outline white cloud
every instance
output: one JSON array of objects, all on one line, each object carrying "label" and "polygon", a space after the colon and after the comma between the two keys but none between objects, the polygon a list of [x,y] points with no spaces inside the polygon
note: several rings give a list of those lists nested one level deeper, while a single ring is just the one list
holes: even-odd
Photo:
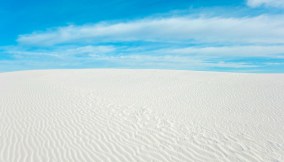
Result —
[{"label": "white cloud", "polygon": [[[96,67],[97,64],[104,65],[108,67],[147,68],[158,68],[181,69],[203,70],[207,70],[211,68],[242,69],[256,69],[262,67],[262,63],[253,63],[251,58],[246,59],[245,56],[252,56],[257,59],[260,55],[268,58],[279,57],[283,57],[284,47],[280,46],[241,46],[219,47],[171,47],[158,49],[129,47],[117,48],[110,46],[79,46],[75,47],[65,46],[58,47],[34,49],[14,47],[6,48],[6,53],[12,54],[16,61],[12,61],[19,66],[25,65],[30,68],[43,68],[47,67],[58,68],[66,67],[70,68],[85,67]],[[9,62],[2,62],[5,66],[10,68]],[[28,60],[27,64],[24,64],[23,60]],[[268,66],[282,66],[272,64]]]},{"label": "white cloud", "polygon": [[32,49],[27,49],[19,47],[9,47],[5,49],[5,52],[9,54],[18,56],[19,57],[28,57],[26,56],[33,57],[39,57],[46,56],[55,57],[59,57],[74,56],[78,55],[86,57],[90,56],[101,55],[111,53],[115,51],[116,49],[115,47],[111,46],[93,46],[90,45],[86,46],[79,46],[75,47],[69,46],[56,47],[52,48],[31,50]]},{"label": "white cloud", "polygon": [[17,40],[20,44],[33,45],[39,45],[39,46],[60,44],[73,43],[107,42],[118,41],[149,41],[172,42],[179,42],[190,41],[202,43],[260,43],[264,44],[279,43],[284,43],[284,16],[267,16],[262,16],[237,18],[233,17],[230,18],[226,17],[200,17],[196,18],[184,17],[174,17],[151,19],[145,19],[127,22],[96,24],[92,25],[74,26],[60,27],[56,29],[43,32],[37,32],[30,34],[20,35]]},{"label": "white cloud", "polygon": [[249,68],[258,67],[258,65],[256,65],[244,62],[234,62],[214,61],[210,61],[210,59],[198,58],[193,58],[189,56],[175,55],[143,55],[139,54],[137,55],[133,54],[135,55],[112,56],[96,56],[95,59],[116,64],[120,64],[127,67],[146,68],[164,68],[185,69],[206,69],[211,67],[226,68]]},{"label": "white cloud", "polygon": [[[284,58],[284,46],[278,45],[256,46],[258,45],[231,46],[214,46],[200,47],[196,46],[190,47],[182,46],[184,47],[171,47],[151,48],[156,45],[148,46],[141,46],[140,48],[134,47],[125,47],[103,46],[92,46],[90,45],[86,46],[80,46],[74,47],[66,46],[54,47],[50,48],[30,49],[15,47],[6,48],[5,53],[12,55],[18,58],[40,58],[44,57],[55,58],[79,58],[77,57],[86,58],[93,58],[99,60],[118,58],[123,58],[125,57],[139,60],[141,55],[144,59],[148,58],[152,58],[159,56],[168,56],[160,58],[168,58],[172,59],[176,57],[180,58],[181,57],[209,59],[216,58],[226,58],[243,57],[241,58],[250,57],[259,57],[280,58]],[[163,61],[163,59],[159,61]]]},{"label": "white cloud", "polygon": [[167,49],[163,49],[157,53],[179,54],[186,55],[191,54],[195,54],[207,56],[237,56],[241,57],[252,56],[264,56],[276,57],[283,56],[284,54],[284,46],[278,45],[279,46],[274,45],[266,46],[248,45],[250,46],[236,46],[210,47],[189,47],[183,48]]},{"label": "white cloud", "polygon": [[248,0],[247,3],[248,6],[253,7],[265,6],[279,8],[284,8],[284,0]]}]

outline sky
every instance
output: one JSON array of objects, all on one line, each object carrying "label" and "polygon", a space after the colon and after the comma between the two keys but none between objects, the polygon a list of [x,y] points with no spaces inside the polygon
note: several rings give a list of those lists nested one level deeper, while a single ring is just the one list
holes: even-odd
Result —
[{"label": "sky", "polygon": [[184,0],[110,0],[106,1],[90,0],[51,0],[47,1],[29,0],[0,0],[0,72],[42,69],[71,69],[94,68],[120,68],[143,69],[166,69],[233,72],[256,73],[284,73],[284,0]]}]

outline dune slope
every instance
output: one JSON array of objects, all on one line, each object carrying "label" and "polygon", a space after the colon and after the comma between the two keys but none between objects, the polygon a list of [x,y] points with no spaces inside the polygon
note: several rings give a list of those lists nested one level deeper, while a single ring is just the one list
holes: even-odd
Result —
[{"label": "dune slope", "polygon": [[244,74],[159,70],[101,70],[55,70],[0,73],[0,162],[56,162],[131,161],[189,162],[226,161],[284,161],[284,74]]}]

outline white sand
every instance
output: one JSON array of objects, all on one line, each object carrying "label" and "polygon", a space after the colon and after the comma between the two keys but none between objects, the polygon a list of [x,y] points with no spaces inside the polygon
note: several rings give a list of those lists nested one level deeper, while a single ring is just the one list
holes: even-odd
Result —
[{"label": "white sand", "polygon": [[111,161],[133,162],[140,161],[184,162],[197,161],[205,162],[220,161],[284,161],[284,74],[243,74],[179,71],[155,70],[52,70],[48,71],[30,71],[6,73],[0,73],[0,162],[88,162]]}]

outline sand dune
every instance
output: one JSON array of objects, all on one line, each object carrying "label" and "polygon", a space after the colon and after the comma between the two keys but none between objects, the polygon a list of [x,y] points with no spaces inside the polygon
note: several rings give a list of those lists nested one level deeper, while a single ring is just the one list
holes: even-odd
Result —
[{"label": "sand dune", "polygon": [[247,161],[284,161],[284,74],[244,74],[158,70],[47,70],[45,71],[29,71],[5,73],[0,73],[0,162],[89,162],[110,161],[135,162],[142,161],[180,162]]}]

